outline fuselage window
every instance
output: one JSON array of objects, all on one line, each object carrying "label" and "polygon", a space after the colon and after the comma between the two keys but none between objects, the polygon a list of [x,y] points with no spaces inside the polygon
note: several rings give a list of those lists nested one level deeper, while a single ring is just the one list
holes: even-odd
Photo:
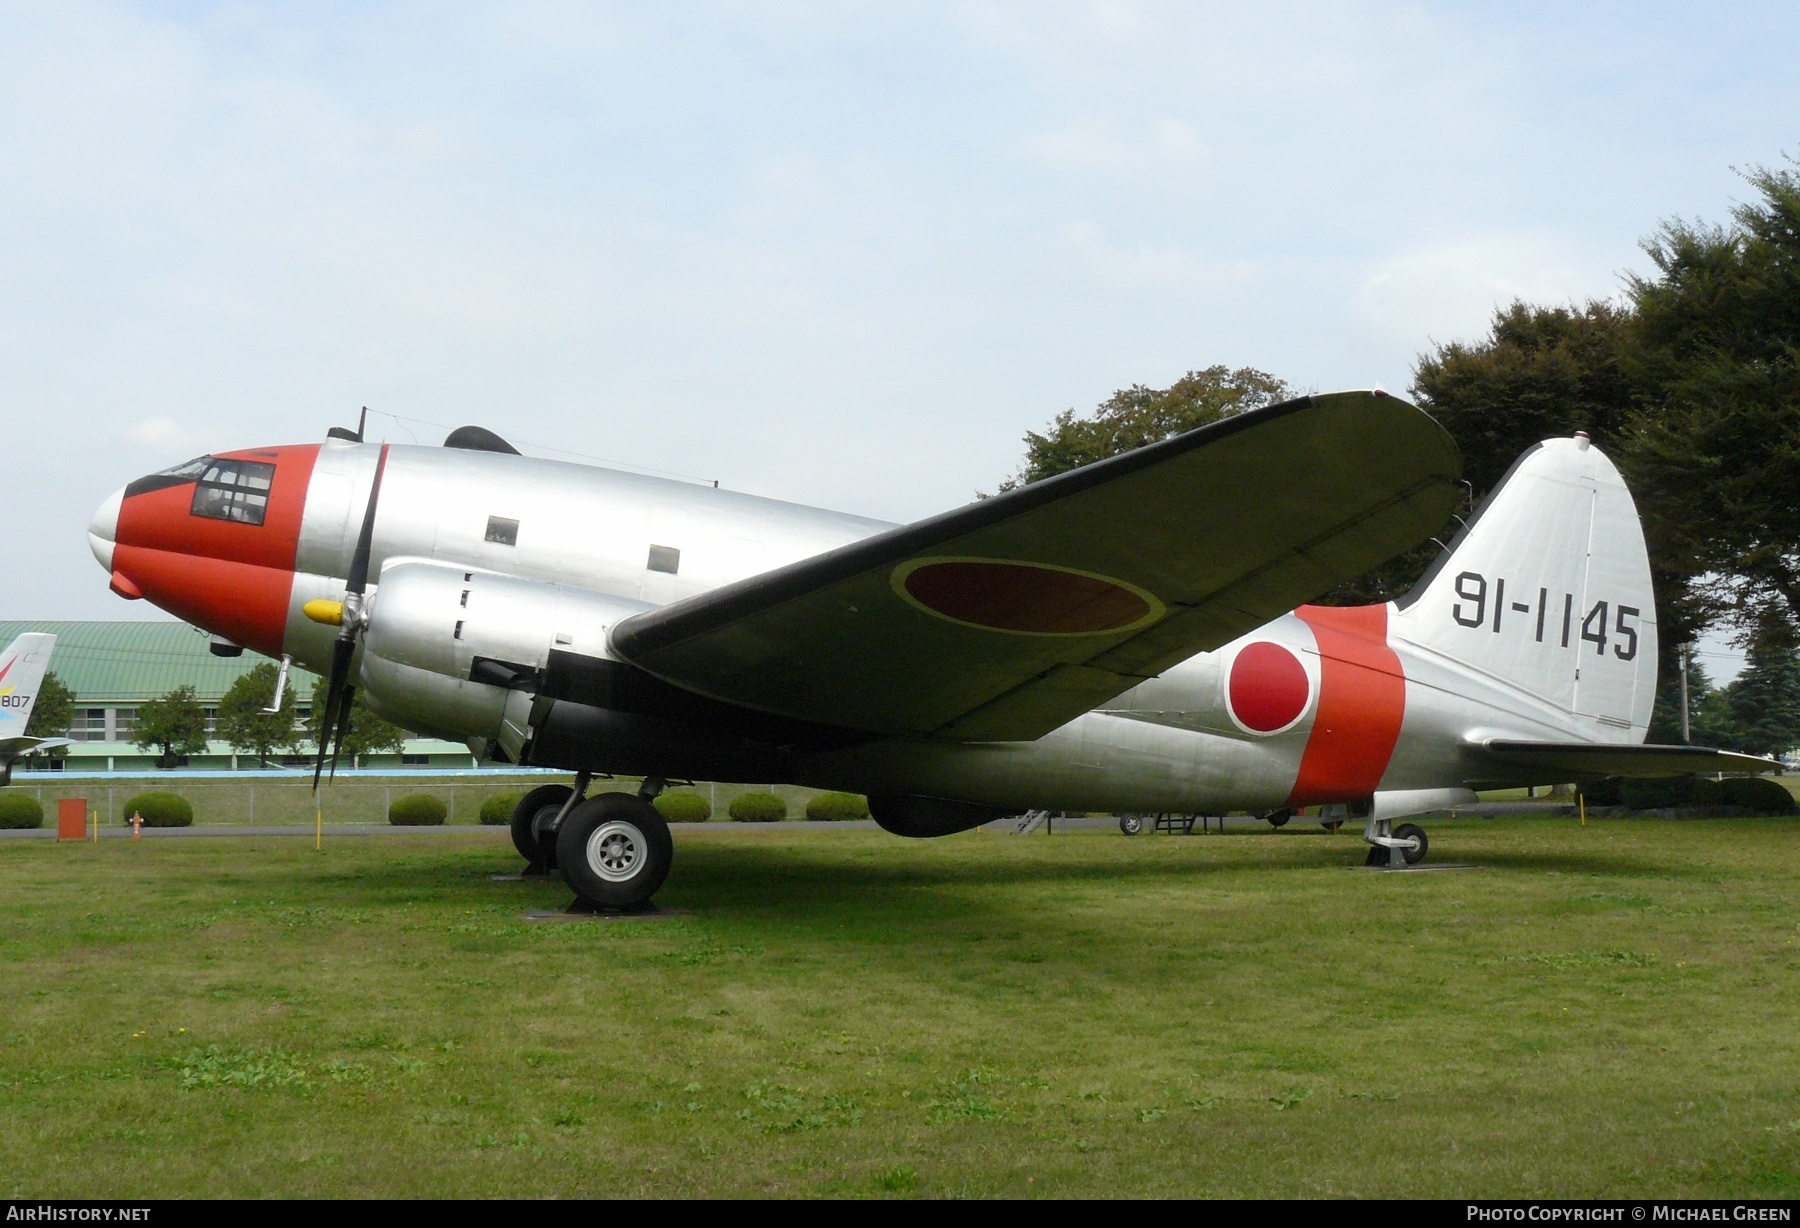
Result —
[{"label": "fuselage window", "polygon": [[519,526],[519,520],[493,516],[489,516],[484,539],[487,543],[516,546]]},{"label": "fuselage window", "polygon": [[647,565],[647,570],[671,574],[677,574],[679,570],[680,552],[678,548],[654,544],[649,547]]},{"label": "fuselage window", "polygon": [[212,459],[198,476],[190,512],[196,516],[255,525],[262,525],[266,516],[268,497],[275,470],[275,465],[258,462]]}]

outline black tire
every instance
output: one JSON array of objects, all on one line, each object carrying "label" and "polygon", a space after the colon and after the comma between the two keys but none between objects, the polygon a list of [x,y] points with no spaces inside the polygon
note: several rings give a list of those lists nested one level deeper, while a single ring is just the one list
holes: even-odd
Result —
[{"label": "black tire", "polygon": [[1263,816],[1273,829],[1279,830],[1290,820],[1294,812],[1290,809],[1285,808],[1267,813]]},{"label": "black tire", "polygon": [[670,872],[673,848],[667,823],[649,802],[630,794],[606,793],[584,800],[569,813],[557,834],[557,863],[567,883],[581,901],[597,909],[629,909],[646,905]]},{"label": "black tire", "polygon": [[1329,833],[1334,835],[1340,830],[1343,825],[1342,821],[1321,822],[1321,826]]},{"label": "black tire", "polygon": [[1425,859],[1428,849],[1428,840],[1424,830],[1415,824],[1407,823],[1393,829],[1393,836],[1398,839],[1417,839],[1416,847],[1403,850],[1403,859],[1408,865],[1417,864]]},{"label": "black tire", "polygon": [[1122,833],[1127,836],[1135,836],[1141,834],[1145,828],[1145,822],[1142,816],[1136,815],[1126,815],[1119,818],[1119,826]]},{"label": "black tire", "polygon": [[1370,845],[1365,861],[1366,866],[1379,868],[1388,866],[1390,862],[1389,848],[1379,845]]},{"label": "black tire", "polygon": [[540,838],[574,791],[569,785],[552,784],[538,787],[526,793],[515,806],[510,822],[511,837],[516,849],[530,864],[530,871],[546,873],[555,867],[554,841]]}]

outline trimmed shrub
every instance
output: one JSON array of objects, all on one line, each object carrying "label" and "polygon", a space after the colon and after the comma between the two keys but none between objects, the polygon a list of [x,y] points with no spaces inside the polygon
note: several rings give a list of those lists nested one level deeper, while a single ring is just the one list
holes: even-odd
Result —
[{"label": "trimmed shrub", "polygon": [[867,820],[870,816],[867,800],[863,796],[844,792],[826,792],[812,798],[806,805],[807,820],[829,822]]},{"label": "trimmed shrub", "polygon": [[1631,809],[1640,810],[1690,805],[1690,792],[1694,781],[1694,777],[1664,777],[1640,779],[1626,778],[1620,782],[1620,795],[1622,803]]},{"label": "trimmed shrub", "polygon": [[776,794],[753,792],[741,794],[730,803],[729,812],[731,819],[741,822],[774,822],[784,820],[787,814],[787,803]]},{"label": "trimmed shrub", "polygon": [[663,792],[654,799],[653,805],[665,821],[672,823],[697,823],[709,821],[712,812],[711,806],[707,799],[694,792]]},{"label": "trimmed shrub", "polygon": [[1622,780],[1618,777],[1608,777],[1601,780],[1583,784],[1577,786],[1577,792],[1584,796],[1588,806],[1613,806],[1623,804],[1621,792]]},{"label": "trimmed shrub", "polygon": [[388,818],[391,825],[404,826],[429,826],[444,825],[447,815],[447,808],[443,800],[428,794],[412,794],[397,798],[390,804]]},{"label": "trimmed shrub", "polygon": [[0,793],[0,829],[29,829],[41,827],[44,819],[43,807],[34,796],[22,793]]},{"label": "trimmed shrub", "polygon": [[133,814],[141,816],[145,827],[186,827],[192,825],[194,816],[193,807],[187,799],[175,793],[158,791],[140,794],[128,799],[120,812],[124,825],[130,826]]},{"label": "trimmed shrub", "polygon": [[1800,813],[1800,804],[1786,788],[1774,780],[1762,777],[1731,777],[1717,783],[1723,804],[1744,807],[1764,814],[1789,815]]},{"label": "trimmed shrub", "polygon": [[513,811],[524,795],[519,793],[509,793],[488,798],[481,805],[479,811],[479,822],[484,825],[509,825]]}]

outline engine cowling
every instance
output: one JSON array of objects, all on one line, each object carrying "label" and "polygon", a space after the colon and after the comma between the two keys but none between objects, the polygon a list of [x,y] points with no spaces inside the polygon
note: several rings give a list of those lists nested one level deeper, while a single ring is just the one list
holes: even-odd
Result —
[{"label": "engine cowling", "polygon": [[541,690],[554,651],[585,660],[612,661],[605,639],[611,625],[649,606],[570,586],[418,560],[394,560],[384,568],[371,596],[359,678],[372,706],[382,715],[408,727],[459,740],[484,739],[497,743],[516,762],[529,739],[532,699]]},{"label": "engine cowling", "polygon": [[721,713],[713,702],[658,682],[613,655],[606,644],[610,626],[651,606],[571,586],[417,560],[397,560],[387,564],[371,597],[358,679],[376,712],[409,728],[486,746],[511,762],[617,774],[754,781],[785,779],[790,769],[786,753],[766,740],[773,718],[752,718],[755,728],[746,732],[743,713]]}]

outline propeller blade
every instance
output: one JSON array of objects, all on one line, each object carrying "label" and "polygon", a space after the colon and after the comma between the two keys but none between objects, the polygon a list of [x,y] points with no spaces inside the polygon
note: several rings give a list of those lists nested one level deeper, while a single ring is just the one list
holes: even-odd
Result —
[{"label": "propeller blade", "polygon": [[342,748],[349,735],[353,712],[355,693],[355,685],[347,685],[344,690],[343,698],[339,706],[336,734],[333,743],[330,779],[335,780],[335,772]]},{"label": "propeller blade", "polygon": [[318,739],[318,749],[313,786],[315,794],[323,772],[342,695],[348,684],[350,666],[355,650],[354,640],[340,636],[334,643],[333,656],[324,699],[325,711],[320,715]]},{"label": "propeller blade", "polygon": [[367,507],[353,556],[347,583],[347,593],[362,594],[366,589],[372,544],[372,537],[378,499],[388,457],[389,445],[382,444]]},{"label": "propeller blade", "polygon": [[318,752],[312,788],[316,794],[329,754],[333,780],[341,746],[348,735],[355,689],[350,680],[350,670],[356,647],[356,638],[362,629],[362,597],[366,591],[372,547],[373,530],[389,446],[382,444],[365,513],[350,566],[338,635],[335,642],[325,698],[325,710],[320,719]]}]

